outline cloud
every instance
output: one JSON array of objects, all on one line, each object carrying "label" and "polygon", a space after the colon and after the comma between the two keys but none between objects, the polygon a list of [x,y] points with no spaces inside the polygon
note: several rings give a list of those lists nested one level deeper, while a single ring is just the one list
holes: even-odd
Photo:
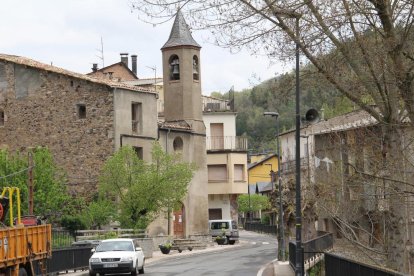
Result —
[{"label": "cloud", "polygon": [[[102,36],[105,66],[120,61],[119,53],[124,52],[138,55],[138,76],[143,77],[153,77],[155,72],[147,67],[156,67],[158,77],[162,72],[160,47],[167,41],[173,21],[156,27],[139,21],[136,14],[131,11],[127,0],[72,0],[68,1],[42,0],[35,1],[31,0],[2,0],[2,7],[0,11],[0,53],[14,54],[23,56],[70,70],[82,73],[88,73],[93,63],[103,64],[100,58],[101,42]],[[264,80],[273,76],[280,70],[280,66],[269,66],[268,58],[254,57],[244,51],[237,54],[231,54],[228,50],[206,43],[202,37],[209,34],[201,32],[194,32],[194,37],[202,45],[201,60],[201,66],[203,93],[208,94],[214,91],[227,92],[233,84],[238,91],[251,86],[251,81],[255,82],[254,74]]]}]

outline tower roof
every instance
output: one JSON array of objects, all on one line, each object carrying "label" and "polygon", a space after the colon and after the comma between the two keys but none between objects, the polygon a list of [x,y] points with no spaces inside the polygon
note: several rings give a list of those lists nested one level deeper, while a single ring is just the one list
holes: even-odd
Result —
[{"label": "tower roof", "polygon": [[192,36],[189,28],[180,10],[178,10],[173,25],[170,35],[168,40],[161,49],[177,46],[193,46],[201,48],[201,46],[196,42]]}]

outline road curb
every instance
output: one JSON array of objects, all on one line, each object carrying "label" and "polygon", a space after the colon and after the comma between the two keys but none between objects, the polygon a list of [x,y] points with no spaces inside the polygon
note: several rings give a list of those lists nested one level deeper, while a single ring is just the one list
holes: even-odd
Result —
[{"label": "road curb", "polygon": [[151,266],[158,263],[165,261],[170,260],[182,259],[188,257],[192,257],[190,256],[205,254],[205,255],[212,254],[219,251],[228,251],[235,250],[235,249],[243,247],[249,244],[248,242],[240,242],[239,244],[231,245],[223,245],[223,247],[219,247],[203,249],[201,250],[191,251],[191,253],[182,254],[186,252],[184,251],[181,253],[176,253],[172,255],[167,254],[158,259],[151,259],[153,258],[146,259],[145,266]]}]

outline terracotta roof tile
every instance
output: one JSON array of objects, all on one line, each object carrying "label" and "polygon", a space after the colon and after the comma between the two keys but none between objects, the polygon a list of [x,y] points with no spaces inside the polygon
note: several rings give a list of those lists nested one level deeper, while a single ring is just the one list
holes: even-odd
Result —
[{"label": "terracotta roof tile", "polygon": [[185,121],[183,120],[179,120],[181,121],[174,121],[160,122],[158,123],[161,129],[162,128],[171,128],[176,129],[191,130],[191,126]]},{"label": "terracotta roof tile", "polygon": [[80,79],[94,83],[102,84],[107,85],[114,88],[119,88],[136,91],[157,94],[153,91],[145,88],[132,86],[121,82],[116,82],[109,80],[100,79],[92,77],[82,74],[63,69],[58,67],[46,64],[24,57],[12,55],[0,54],[0,60],[14,63],[27,66],[34,68],[68,76],[75,78]]}]

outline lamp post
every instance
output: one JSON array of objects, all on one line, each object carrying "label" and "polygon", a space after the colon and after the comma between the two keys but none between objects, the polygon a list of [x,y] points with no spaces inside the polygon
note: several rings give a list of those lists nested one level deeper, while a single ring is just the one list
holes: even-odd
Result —
[{"label": "lamp post", "polygon": [[[284,261],[285,259],[285,251],[284,232],[283,213],[282,190],[281,175],[280,164],[281,160],[280,155],[279,134],[279,125],[278,118],[279,114],[276,112],[264,112],[264,116],[268,116],[275,117],[276,119],[276,133],[277,145],[278,167],[278,180],[279,202],[279,226],[280,246],[279,251],[280,255],[278,256],[279,260]],[[272,180],[273,182],[273,177]]]},{"label": "lamp post", "polygon": [[295,134],[296,150],[295,154],[296,162],[296,182],[295,186],[296,190],[296,208],[295,213],[296,235],[296,255],[295,274],[297,276],[303,276],[304,274],[303,254],[302,243],[302,237],[301,233],[302,227],[301,204],[301,195],[300,162],[300,91],[299,68],[299,57],[300,45],[299,38],[300,34],[299,27],[299,21],[302,15],[294,10],[275,10],[274,13],[277,16],[291,18],[295,18],[295,41],[296,47],[295,54],[296,62],[295,69],[296,89],[295,93],[296,111],[296,129]]},{"label": "lamp post", "polygon": [[304,275],[303,253],[302,246],[302,237],[301,233],[302,227],[301,204],[301,194],[300,161],[300,90],[299,67],[299,53],[300,49],[299,40],[299,26],[300,14],[295,14],[294,19],[295,17],[296,41],[296,70],[295,74],[296,82],[296,91],[295,95],[296,107],[296,129],[295,133],[296,149],[296,190],[296,251],[296,261],[295,274],[298,276]]}]

